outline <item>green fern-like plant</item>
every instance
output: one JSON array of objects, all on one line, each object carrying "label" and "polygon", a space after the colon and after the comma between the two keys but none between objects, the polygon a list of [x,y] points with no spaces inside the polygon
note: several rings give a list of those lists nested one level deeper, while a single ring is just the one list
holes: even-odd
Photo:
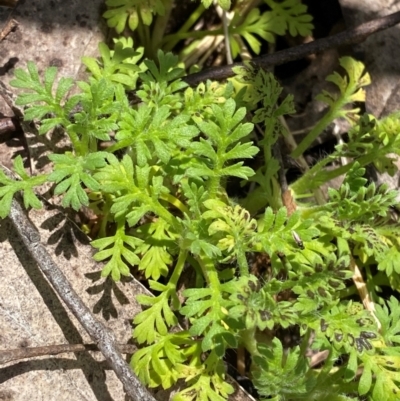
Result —
[{"label": "green fern-like plant", "polygon": [[[364,99],[363,87],[370,82],[362,64],[348,57],[341,59],[346,75],[332,74],[328,79],[338,87],[338,93],[325,92],[318,97],[328,105],[327,113],[292,154],[297,158],[332,120],[342,116],[353,123],[348,142],[337,146],[334,152],[302,175],[290,188],[294,198],[308,194],[337,174],[345,174],[341,187],[328,189],[327,200],[320,204],[312,199],[290,211],[282,202],[278,171],[281,167],[273,149],[287,133],[281,118],[294,112],[293,97],[280,98],[282,88],[272,74],[250,66],[235,68],[236,78],[230,83],[205,82],[191,89],[182,79],[186,72],[175,55],[158,50],[156,60],[142,59],[144,49],[134,49],[131,39],[118,39],[113,50],[103,43],[99,45],[100,59],[83,58],[90,77],[74,86],[72,79],[62,78],[55,88],[56,68],[47,69],[42,80],[33,62],[28,64],[28,72],[17,68],[13,85],[23,91],[16,102],[26,107],[25,120],[36,120],[43,135],[56,127],[63,130],[72,144],[68,153],[49,155],[53,171],[32,178],[25,172],[21,157],[16,157],[13,168],[18,180],[0,171],[0,217],[8,215],[14,195],[21,191],[25,207],[42,207],[34,188],[46,182],[53,183],[54,194],[61,196],[62,205],[78,210],[85,205],[102,217],[99,237],[93,240],[94,259],[105,263],[101,275],[117,281],[137,269],[143,273],[154,296],[140,294],[137,299],[144,309],[134,317],[133,336],[140,348],[131,359],[132,369],[147,386],[168,389],[180,382],[174,401],[224,401],[233,393],[233,386],[227,382],[223,359],[229,349],[245,348],[251,360],[250,374],[260,395],[275,400],[299,400],[332,401],[398,399],[400,381],[398,372],[398,301],[393,297],[385,304],[380,286],[390,286],[394,292],[400,289],[400,248],[398,223],[391,221],[391,211],[397,204],[396,192],[366,182],[364,166],[373,161],[381,171],[395,172],[390,152],[398,153],[398,113],[379,121],[348,105]],[[282,33],[308,35],[312,26],[305,7],[299,0],[265,1],[271,9],[262,14],[257,8],[233,20],[229,33],[239,45],[241,36],[256,53],[261,48],[257,37],[270,41]],[[108,24],[121,33],[126,25],[145,34],[154,14],[162,15],[169,5],[162,1],[109,0]],[[375,306],[375,314],[365,309],[361,300],[346,299],[349,294],[355,298],[355,290],[351,283],[355,264],[363,272]],[[317,369],[310,364],[309,351],[325,351],[326,358]],[[284,345],[280,331],[297,331],[299,342],[290,346]],[[324,167],[342,156],[350,159],[347,165],[328,171]],[[231,185],[248,191],[242,197],[229,191]],[[228,0],[217,3],[226,10],[232,6]],[[134,89],[134,103],[127,95]],[[259,128],[260,138],[254,132],[255,123]],[[177,324],[184,321],[184,330]]]},{"label": "green fern-like plant", "polygon": [[108,26],[115,29],[120,34],[125,28],[127,24],[130,30],[135,31],[138,26],[140,21],[145,25],[150,25],[153,20],[153,14],[157,14],[162,15],[165,11],[164,2],[161,0],[106,0],[106,5],[110,8],[102,15],[107,21]]},{"label": "green fern-like plant", "polygon": [[0,170],[0,216],[1,218],[5,218],[10,212],[12,200],[16,193],[22,192],[23,196],[24,207],[27,208],[32,207],[39,210],[42,206],[42,203],[34,192],[34,188],[46,182],[48,178],[46,175],[42,175],[34,177],[30,177],[26,172],[23,165],[23,161],[21,156],[17,156],[13,163],[13,169],[15,173],[17,173],[20,180],[16,180],[6,175],[4,171]]},{"label": "green fern-like plant", "polygon": [[133,49],[133,41],[130,37],[126,39],[122,37],[114,41],[115,45],[113,51],[103,42],[99,43],[99,52],[102,59],[101,63],[96,59],[92,57],[82,57],[82,61],[88,69],[93,77],[98,80],[106,79],[123,84],[126,89],[131,90],[135,89],[139,71],[144,71],[145,67],[141,63],[138,67],[137,63],[143,57],[143,47],[136,50]]},{"label": "green fern-like plant", "polygon": [[311,15],[307,13],[307,6],[303,4],[300,0],[287,0],[280,2],[273,0],[263,0],[272,10],[272,17],[283,20],[283,28],[293,36],[306,36],[311,34],[313,27]]}]

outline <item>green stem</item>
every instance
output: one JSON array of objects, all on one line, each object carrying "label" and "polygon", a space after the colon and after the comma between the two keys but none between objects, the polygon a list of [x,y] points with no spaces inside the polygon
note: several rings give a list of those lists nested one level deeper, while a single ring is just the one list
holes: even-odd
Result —
[{"label": "green stem", "polygon": [[183,271],[188,254],[188,250],[180,250],[180,252],[173,272],[170,278],[169,283],[169,284],[174,286],[175,289],[176,287],[179,279]]},{"label": "green stem", "polygon": [[295,159],[301,156],[324,129],[337,117],[338,113],[342,106],[342,104],[337,104],[336,102],[335,106],[330,109],[326,115],[322,118],[317,123],[313,128],[303,140],[292,153],[290,156]]},{"label": "green stem", "polygon": [[176,34],[169,35],[164,38],[163,42],[165,43],[164,49],[167,53],[167,51],[171,51],[176,45],[179,41],[180,39],[175,36],[178,34],[182,34],[188,32],[189,30],[195,23],[200,17],[203,13],[205,9],[203,5],[201,3],[198,7],[190,16],[182,26]]},{"label": "green stem", "polygon": [[108,222],[108,216],[109,218],[111,208],[113,204],[113,200],[114,198],[111,194],[104,193],[103,196],[104,196],[105,204],[102,211],[103,216],[102,219],[99,231],[98,238],[102,238],[106,236],[106,230]]},{"label": "green stem", "polygon": [[183,213],[189,215],[190,213],[189,209],[177,198],[173,196],[170,194],[160,194],[160,199],[162,199],[170,203],[171,204]]},{"label": "green stem", "polygon": [[310,192],[319,187],[323,184],[348,172],[353,166],[355,162],[359,163],[361,167],[365,166],[373,162],[383,154],[390,153],[390,149],[385,147],[359,157],[348,164],[329,171],[323,170],[321,169],[330,162],[339,157],[333,155],[324,159],[308,171],[294,183],[290,186],[295,193],[300,195],[306,192]]},{"label": "green stem", "polygon": [[367,289],[371,297],[371,300],[376,303],[379,303],[379,297],[376,292],[377,283],[369,265],[366,265],[365,268],[366,277],[367,277],[366,283]]},{"label": "green stem", "polygon": [[214,173],[209,179],[207,187],[209,193],[209,197],[210,199],[214,199],[218,198],[218,191],[220,187],[220,183],[221,177],[219,173],[220,172],[222,168],[224,163],[223,160],[221,163],[221,158],[218,150],[217,158],[219,159],[213,169]]},{"label": "green stem", "polygon": [[192,266],[196,273],[195,286],[195,288],[199,288],[204,287],[204,276],[201,268],[198,261],[191,255],[189,253],[187,257],[187,262]]},{"label": "green stem", "polygon": [[201,267],[204,276],[206,280],[210,287],[214,288],[218,288],[220,286],[220,282],[218,277],[218,273],[214,265],[214,261],[205,255],[202,255],[196,258],[196,259]]},{"label": "green stem", "polygon": [[236,238],[236,246],[239,248],[236,254],[237,256],[237,263],[239,268],[240,276],[248,277],[250,273],[249,272],[249,268],[245,252],[241,243],[240,244],[241,238]]},{"label": "green stem", "polygon": [[217,147],[216,162],[214,168],[213,167],[214,174],[210,177],[208,185],[208,190],[210,199],[214,199],[218,198],[218,192],[220,188],[221,184],[221,180],[222,174],[221,176],[220,171],[224,168],[225,160],[224,156],[226,153],[226,148],[225,144],[221,144],[221,145]]},{"label": "green stem", "polygon": [[212,177],[210,177],[208,188],[209,196],[210,199],[215,199],[219,196],[217,196],[220,182],[220,178],[216,175]]},{"label": "green stem", "polygon": [[152,57],[151,50],[152,52],[151,45],[151,44],[149,32],[149,27],[144,25],[141,19],[140,20],[137,29],[140,38],[140,42],[144,49],[144,54],[146,57],[151,59]]},{"label": "green stem", "polygon": [[173,227],[176,232],[176,233],[180,233],[181,229],[181,226],[178,221],[176,217],[165,208],[157,201],[152,200],[154,199],[149,198],[144,200],[144,202],[150,203],[152,205],[152,209],[156,215],[157,215],[165,221],[172,227]]},{"label": "green stem", "polygon": [[72,144],[72,146],[75,152],[76,156],[80,156],[85,154],[87,153],[83,151],[87,149],[82,149],[82,143],[79,138],[77,134],[74,132],[66,131]]},{"label": "green stem", "polygon": [[240,333],[240,337],[246,349],[252,356],[260,354],[258,353],[257,346],[256,333],[256,329],[254,326],[253,328],[242,330]]},{"label": "green stem", "polygon": [[156,55],[158,49],[161,48],[161,43],[163,39],[168,22],[170,18],[173,2],[172,0],[164,0],[165,11],[164,15],[157,15],[157,16],[152,33],[151,44],[151,54]]},{"label": "green stem", "polygon": [[117,239],[115,243],[117,245],[121,245],[119,246],[123,247],[123,243],[121,239],[121,237],[123,237],[125,233],[126,217],[126,215],[124,214],[117,218],[115,218],[115,223],[116,221],[117,225],[115,236]]},{"label": "green stem", "polygon": [[265,179],[266,178],[268,182],[265,184],[264,188],[269,189],[267,197],[268,205],[275,210],[277,210],[281,204],[280,203],[280,198],[279,193],[281,190],[280,186],[277,181],[277,174],[268,174],[268,167],[274,160],[272,148],[276,142],[278,138],[274,139],[274,131],[277,123],[272,120],[274,119],[267,119],[265,122],[265,126],[264,139],[259,143],[263,145],[263,150],[266,169]]},{"label": "green stem", "polygon": [[[177,33],[173,35],[167,35],[164,40],[164,42],[172,39],[176,39],[177,41],[188,38],[201,39],[207,36],[216,36],[221,35],[223,34],[223,30],[221,27],[220,29],[212,30],[201,31],[187,32]],[[166,45],[164,46],[165,50],[169,50],[169,46]]]}]

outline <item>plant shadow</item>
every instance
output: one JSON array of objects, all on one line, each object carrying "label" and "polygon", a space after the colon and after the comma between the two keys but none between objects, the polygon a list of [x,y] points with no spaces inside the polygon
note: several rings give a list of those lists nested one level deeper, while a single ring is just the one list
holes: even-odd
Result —
[{"label": "plant shadow", "polygon": [[[103,318],[108,321],[112,318],[118,318],[118,313],[113,301],[113,294],[121,306],[126,305],[130,303],[129,299],[125,295],[118,286],[118,283],[115,282],[109,277],[99,283],[95,283],[101,279],[101,271],[94,272],[85,274],[85,277],[92,281],[93,285],[85,290],[91,295],[101,294],[101,296],[93,308],[93,313],[97,314],[101,313]],[[134,279],[127,277],[121,277],[121,283],[129,283]]]},{"label": "plant shadow", "polygon": [[73,257],[78,258],[78,249],[76,243],[76,241],[83,245],[89,245],[90,241],[89,239],[72,220],[68,219],[68,214],[61,212],[55,214],[46,220],[41,224],[41,228],[46,230],[51,233],[47,241],[48,245],[56,245],[54,252],[58,256],[62,254],[68,261]]}]

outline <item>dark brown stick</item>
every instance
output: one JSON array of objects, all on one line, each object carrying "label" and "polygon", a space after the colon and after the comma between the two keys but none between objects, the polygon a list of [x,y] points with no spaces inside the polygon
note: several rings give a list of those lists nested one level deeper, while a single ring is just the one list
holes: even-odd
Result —
[{"label": "dark brown stick", "polygon": [[0,0],[0,6],[12,8],[16,6],[18,2],[18,0]]},{"label": "dark brown stick", "polygon": [[[269,54],[254,58],[251,62],[258,67],[265,68],[273,66],[281,65],[288,62],[300,59],[312,54],[344,45],[356,44],[364,40],[372,34],[386,29],[400,23],[400,11],[395,13],[364,23],[355,28],[352,28],[326,38],[320,39],[291,48],[277,52],[273,54]],[[194,74],[188,75],[182,79],[191,86],[195,86],[201,82],[208,80],[222,80],[234,76],[232,67],[243,66],[243,63],[238,62],[233,64],[217,67],[213,67]]]},{"label": "dark brown stick", "polygon": [[[0,350],[0,365],[13,361],[35,357],[51,355],[56,355],[61,353],[65,353],[72,352],[70,353],[89,351],[100,351],[96,344],[58,344],[60,345],[55,345],[36,347],[21,348],[6,350]],[[135,345],[127,344],[116,344],[117,347],[122,354],[132,354],[137,351],[137,347]]]},{"label": "dark brown stick", "polygon": [[18,26],[18,22],[16,20],[12,19],[9,19],[6,24],[0,33],[0,41],[4,40],[9,34],[14,29]]}]

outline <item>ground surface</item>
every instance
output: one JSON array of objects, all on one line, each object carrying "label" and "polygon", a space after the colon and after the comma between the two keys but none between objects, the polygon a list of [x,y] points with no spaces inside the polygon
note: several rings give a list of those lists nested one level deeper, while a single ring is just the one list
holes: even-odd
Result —
[{"label": "ground surface", "polygon": [[[0,79],[7,85],[12,77],[13,68],[25,68],[27,60],[34,60],[42,71],[49,65],[58,65],[61,75],[79,79],[84,72],[80,63],[81,55],[97,55],[97,44],[107,32],[100,18],[104,0],[80,1],[37,0],[21,1],[13,16],[20,25],[0,43]],[[9,220],[0,220],[0,346],[0,350],[58,344],[77,344],[91,341],[42,276],[19,239]],[[114,332],[118,343],[126,344],[130,339],[131,321],[138,309],[133,295],[146,290],[133,280],[114,285],[99,279],[100,266],[91,260],[92,251],[89,245],[62,213],[53,208],[30,213],[29,217],[40,230],[41,238],[82,299]],[[121,401],[125,399],[121,384],[97,352],[73,353],[10,362],[0,366],[0,400],[76,400]],[[306,62],[298,73],[294,64],[291,71],[279,70],[287,92],[295,93],[298,107],[306,114],[303,118],[292,122],[292,129],[301,130],[301,126],[311,125],[321,112],[320,105],[310,101],[324,86],[324,79],[336,67],[339,53],[355,54],[364,59],[374,83],[368,90],[367,109],[379,117],[400,108],[397,88],[400,83],[400,27],[396,27],[372,37],[362,44],[352,49],[342,49],[325,52]],[[331,30],[352,26],[378,16],[400,10],[399,1],[381,1],[340,0],[344,20],[332,21]],[[22,137],[4,136],[0,138],[0,162],[8,168],[17,154],[27,155]],[[43,155],[43,145],[26,133],[35,172],[47,167],[39,162]],[[315,6],[318,2],[309,1],[315,9],[320,26],[324,26],[324,10]],[[12,112],[0,98],[0,113],[12,117]],[[0,9],[0,21],[4,26],[11,10]],[[235,395],[237,400],[252,399],[243,392]],[[397,177],[390,182],[394,188],[398,187]],[[54,141],[47,137],[47,146],[54,146]],[[168,394],[158,394],[157,399],[168,398]],[[340,10],[336,1],[328,2]],[[389,177],[381,177],[385,182]]]}]

